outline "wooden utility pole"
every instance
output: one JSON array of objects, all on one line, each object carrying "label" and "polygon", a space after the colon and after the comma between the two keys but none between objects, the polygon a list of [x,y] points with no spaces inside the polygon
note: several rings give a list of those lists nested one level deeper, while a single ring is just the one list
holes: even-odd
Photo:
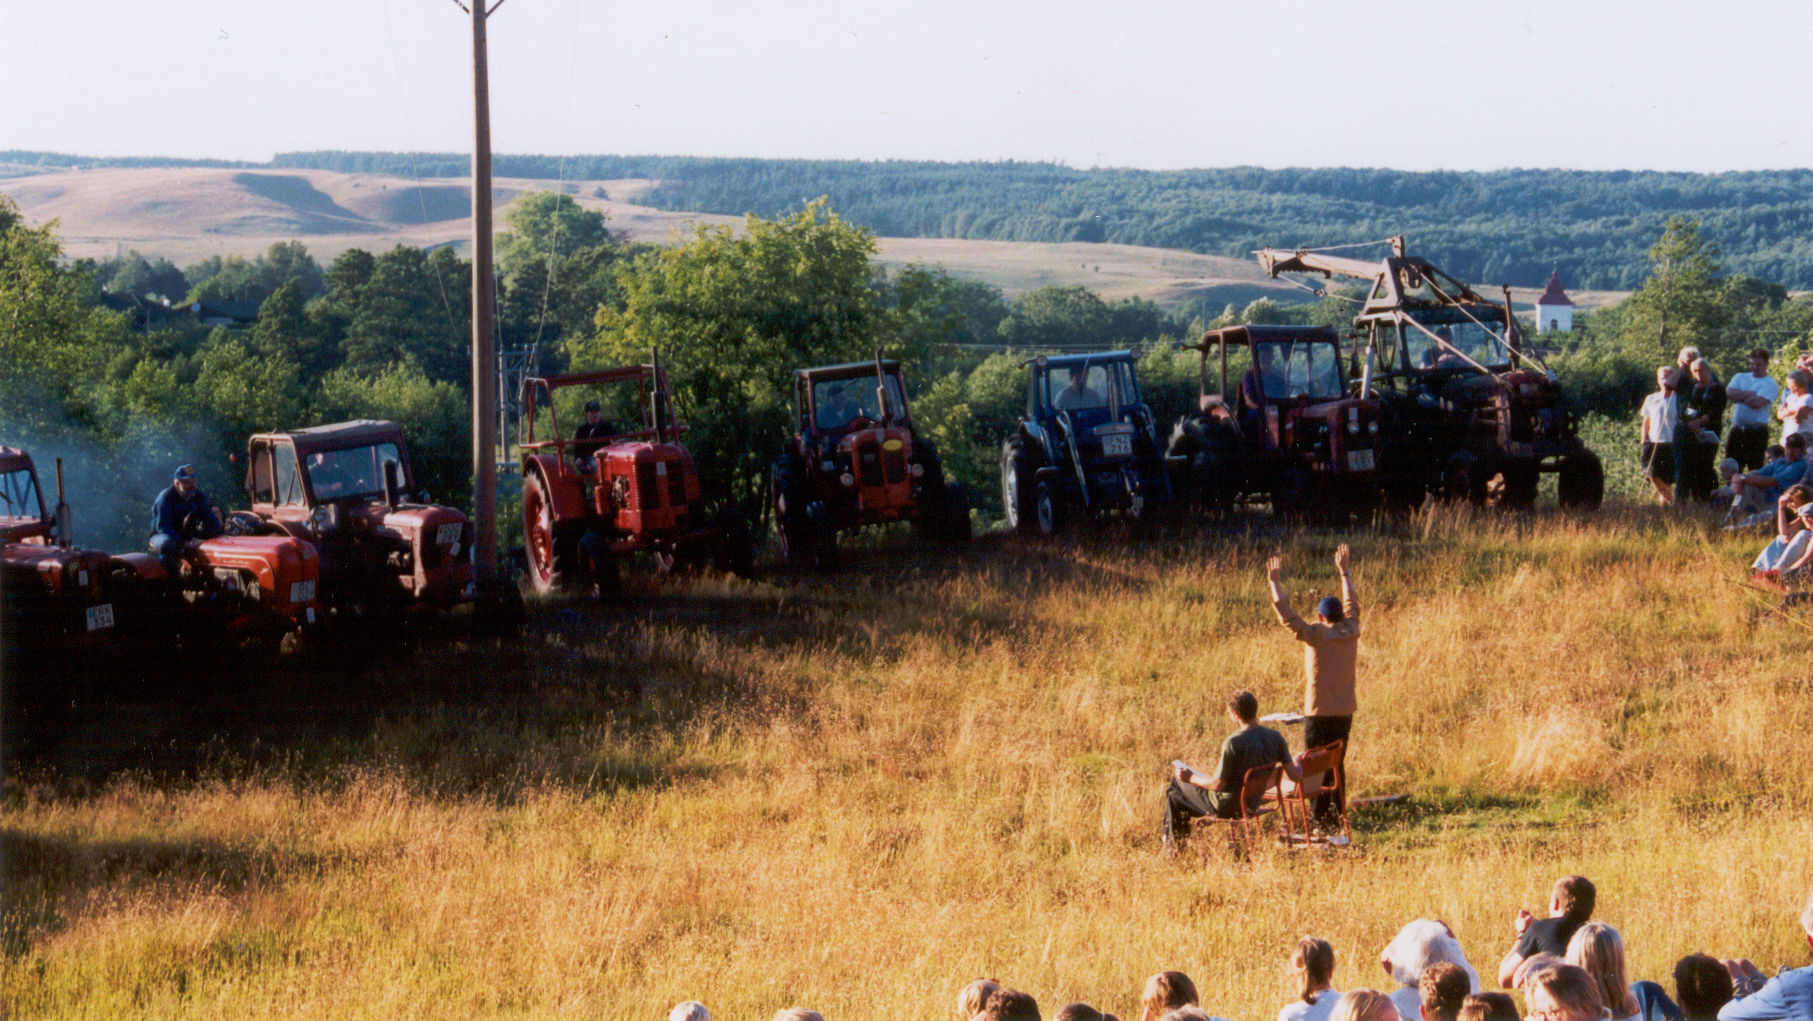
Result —
[{"label": "wooden utility pole", "polygon": [[472,335],[471,358],[472,384],[472,441],[475,533],[474,553],[477,581],[482,587],[497,578],[497,445],[498,369],[495,351],[494,326],[493,217],[486,36],[486,20],[504,1],[498,0],[487,9],[483,0],[472,0],[470,10],[473,37],[474,139],[472,162]]}]

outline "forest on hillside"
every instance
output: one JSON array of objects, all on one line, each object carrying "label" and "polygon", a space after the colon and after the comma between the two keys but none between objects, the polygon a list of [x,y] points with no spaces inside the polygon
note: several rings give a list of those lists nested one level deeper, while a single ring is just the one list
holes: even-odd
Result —
[{"label": "forest on hillside", "polygon": [[[882,236],[1045,242],[1077,241],[1128,244],[1243,257],[1255,248],[1339,245],[1405,235],[1413,250],[1463,278],[1482,283],[1539,286],[1554,269],[1571,288],[1631,290],[1649,277],[1646,251],[1672,215],[1694,218],[1729,270],[1796,290],[1813,288],[1813,170],[1698,173],[1516,169],[1485,172],[1416,172],[1362,168],[1270,169],[1250,167],[1165,171],[1108,168],[1078,169],[1047,163],[958,163],[499,154],[493,166],[497,175],[551,181],[653,179],[661,182],[636,201],[671,211],[774,217],[789,215],[821,195],[846,219]],[[322,151],[279,154],[266,166],[424,177],[464,176],[469,162],[461,154]],[[48,153],[0,152],[0,165],[47,170],[70,166],[224,165],[221,161],[81,158]]]}]

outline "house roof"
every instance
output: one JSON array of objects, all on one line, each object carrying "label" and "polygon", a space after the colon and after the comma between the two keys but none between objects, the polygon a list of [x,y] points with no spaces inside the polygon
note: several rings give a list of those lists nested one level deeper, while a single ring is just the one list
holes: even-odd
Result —
[{"label": "house roof", "polygon": [[1574,304],[1563,291],[1557,270],[1552,272],[1545,289],[1535,302],[1536,306],[1570,306]]}]

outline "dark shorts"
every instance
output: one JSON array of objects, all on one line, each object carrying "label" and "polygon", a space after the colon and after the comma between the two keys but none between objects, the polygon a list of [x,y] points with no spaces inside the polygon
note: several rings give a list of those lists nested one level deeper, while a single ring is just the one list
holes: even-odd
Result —
[{"label": "dark shorts", "polygon": [[1675,461],[1672,443],[1653,443],[1645,440],[1642,445],[1640,456],[1645,477],[1672,482],[1675,476]]},{"label": "dark shorts", "polygon": [[1770,427],[1765,425],[1733,426],[1727,437],[1725,451],[1727,456],[1736,460],[1745,471],[1754,471],[1763,465],[1770,438]]}]

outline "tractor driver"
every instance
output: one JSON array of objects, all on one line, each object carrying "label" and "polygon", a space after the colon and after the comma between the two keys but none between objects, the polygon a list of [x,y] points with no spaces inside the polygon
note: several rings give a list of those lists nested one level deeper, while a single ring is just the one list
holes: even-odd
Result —
[{"label": "tractor driver", "polygon": [[818,427],[823,430],[832,430],[841,429],[863,415],[863,410],[860,404],[852,398],[849,383],[832,387],[827,400],[819,405],[816,418]]},{"label": "tractor driver", "polygon": [[1076,365],[1069,368],[1069,384],[1053,397],[1053,407],[1059,411],[1070,411],[1101,407],[1106,403],[1100,394],[1087,386],[1088,365]]},{"label": "tractor driver", "polygon": [[589,473],[595,469],[594,453],[607,440],[619,431],[613,423],[602,418],[600,401],[593,399],[587,402],[584,408],[585,421],[577,427],[574,436],[578,463],[581,470]]},{"label": "tractor driver", "polygon": [[219,510],[198,487],[194,466],[186,464],[176,468],[171,485],[161,492],[153,503],[153,532],[149,541],[149,548],[159,556],[166,570],[174,575],[179,571],[190,538],[205,539],[220,535],[224,525]]}]

